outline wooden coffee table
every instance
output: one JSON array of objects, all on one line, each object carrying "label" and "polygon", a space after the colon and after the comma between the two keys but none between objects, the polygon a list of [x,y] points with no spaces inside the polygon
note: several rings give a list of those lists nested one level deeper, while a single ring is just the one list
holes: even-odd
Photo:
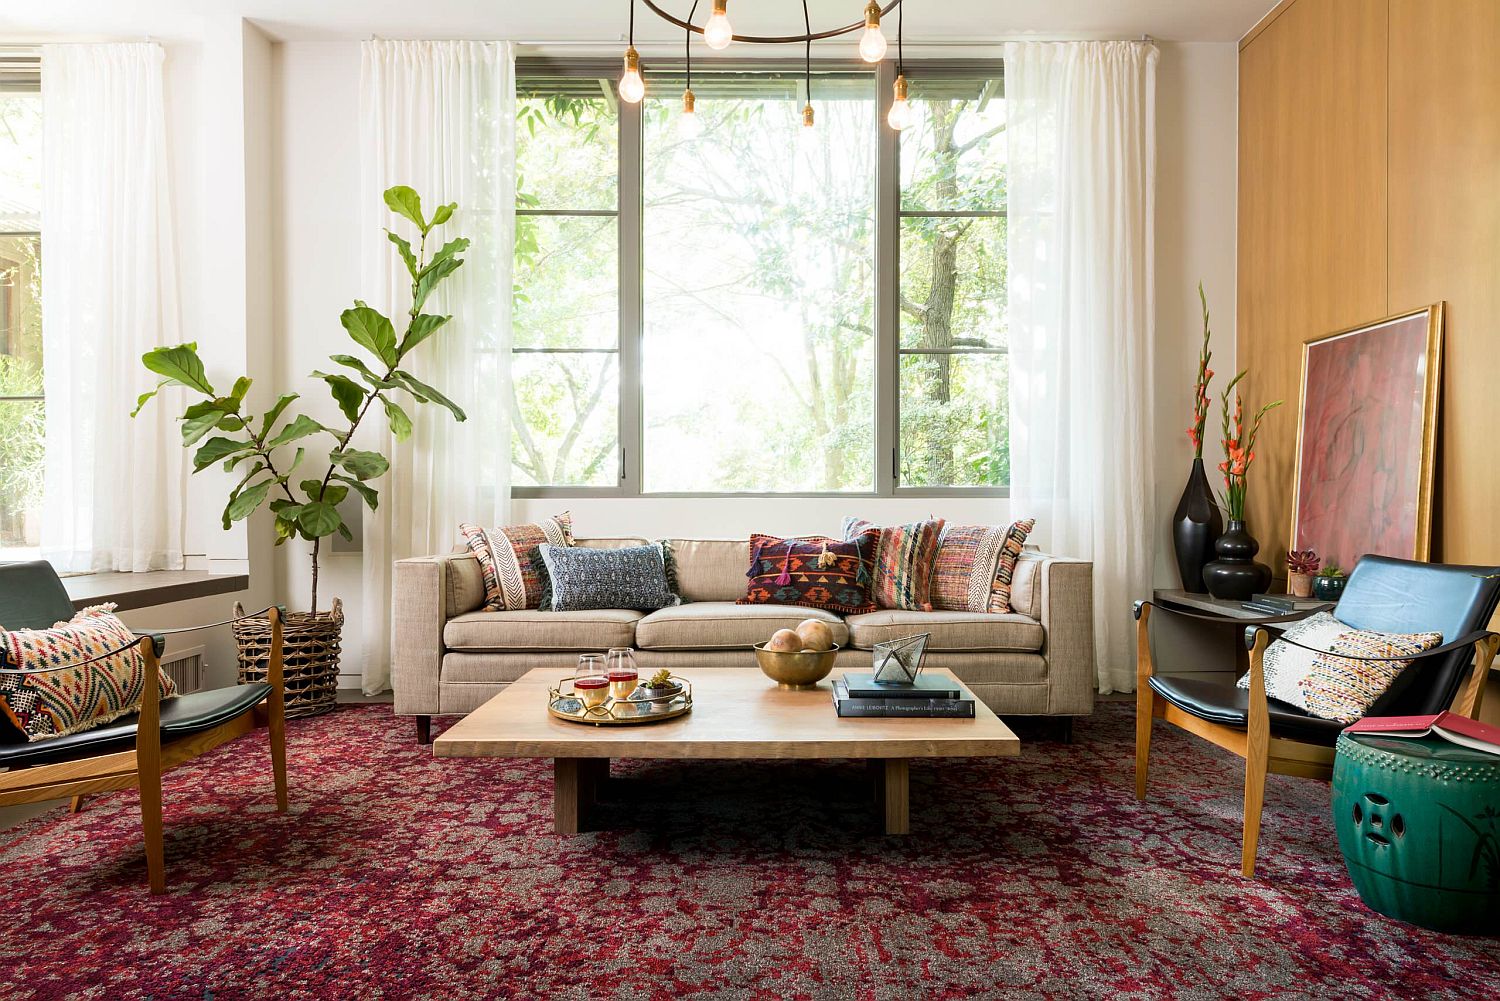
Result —
[{"label": "wooden coffee table", "polygon": [[[436,757],[553,758],[555,826],[558,833],[577,833],[613,758],[674,759],[863,759],[881,774],[886,834],[907,834],[909,827],[909,760],[918,758],[1015,756],[1021,752],[1017,736],[980,701],[974,719],[887,718],[837,718],[829,680],[812,690],[781,690],[757,669],[707,668],[683,672],[693,685],[694,705],[689,715],[639,726],[591,726],[555,719],[546,712],[547,693],[566,673],[555,669],[534,669],[435,739],[433,746]],[[931,673],[953,678],[951,672],[933,669]]]}]

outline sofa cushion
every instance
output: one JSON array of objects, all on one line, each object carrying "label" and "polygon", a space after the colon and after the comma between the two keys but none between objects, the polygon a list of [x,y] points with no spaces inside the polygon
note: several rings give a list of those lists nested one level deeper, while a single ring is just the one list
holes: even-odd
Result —
[{"label": "sofa cushion", "polygon": [[647,611],[682,604],[677,589],[675,559],[668,543],[658,542],[640,546],[600,549],[541,545],[533,557],[533,569],[542,581],[542,592],[538,608],[548,611],[578,611],[619,608]]},{"label": "sofa cushion", "polygon": [[828,623],[833,633],[833,641],[840,646],[847,644],[848,630],[839,617],[824,610],[798,606],[774,605],[739,605],[732,602],[697,602],[653,612],[636,624],[636,644],[643,649],[721,649],[745,647],[765,641],[778,629],[793,628],[805,619],[814,618]]},{"label": "sofa cushion", "polygon": [[569,512],[543,519],[535,523],[488,529],[466,523],[459,526],[461,536],[479,563],[486,592],[485,610],[519,610],[537,607],[542,587],[533,569],[531,556],[541,544],[568,546],[574,545]]},{"label": "sofa cushion", "polygon": [[734,601],[744,596],[747,590],[746,571],[750,548],[747,540],[670,539],[670,543],[676,560],[679,591],[685,602],[719,602]]},{"label": "sofa cushion", "polygon": [[866,614],[850,616],[847,620],[852,646],[861,649],[872,649],[874,644],[925,632],[931,634],[926,648],[931,651],[996,651],[1037,652],[1043,646],[1044,630],[1040,623],[1022,615],[949,611],[917,612],[902,610],[882,610]]},{"label": "sofa cushion", "polygon": [[880,529],[873,527],[844,541],[817,536],[792,538],[753,534],[750,538],[747,590],[738,603],[793,605],[849,614],[873,611],[877,607],[873,594],[875,555],[881,536]]},{"label": "sofa cushion", "polygon": [[1032,518],[1014,522],[1007,531],[998,562],[988,610],[997,613],[1016,611],[1018,607],[1010,602],[1013,578],[1018,560],[1024,548],[1027,537],[1034,528],[1036,519]]},{"label": "sofa cushion", "polygon": [[[937,519],[906,524],[881,527],[875,562],[874,600],[877,608],[931,611],[932,572],[939,540],[945,524],[944,520]],[[876,526],[863,519],[848,517],[843,522],[843,537],[850,540]]]},{"label": "sofa cushion", "polygon": [[556,612],[531,609],[499,612],[478,611],[458,616],[446,622],[443,632],[444,646],[456,650],[530,650],[603,651],[613,647],[628,647],[634,645],[636,624],[642,617],[638,611],[616,609],[570,612]]}]

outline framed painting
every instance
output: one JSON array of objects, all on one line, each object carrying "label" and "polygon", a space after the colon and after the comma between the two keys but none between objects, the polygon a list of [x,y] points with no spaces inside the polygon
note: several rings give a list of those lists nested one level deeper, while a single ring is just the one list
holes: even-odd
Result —
[{"label": "framed painting", "polygon": [[1291,549],[1315,549],[1325,565],[1335,564],[1347,570],[1367,553],[1426,561],[1430,548],[1444,309],[1442,303],[1308,341],[1303,351]]}]

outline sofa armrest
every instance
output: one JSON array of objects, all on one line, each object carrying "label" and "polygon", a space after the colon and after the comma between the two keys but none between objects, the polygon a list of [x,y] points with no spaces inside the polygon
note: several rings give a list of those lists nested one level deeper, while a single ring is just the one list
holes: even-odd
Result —
[{"label": "sofa armrest", "polygon": [[1043,654],[1046,659],[1049,682],[1049,714],[1089,714],[1093,709],[1096,679],[1092,565],[1090,561],[1036,552],[1024,551],[1019,559],[1036,561],[1035,578],[1037,616],[1044,628]]},{"label": "sofa armrest", "polygon": [[444,625],[450,618],[479,607],[483,600],[483,585],[474,586],[480,575],[475,558],[467,552],[396,560],[393,590],[394,649],[392,679],[395,713],[429,715],[439,712],[439,680],[445,648],[443,642]]}]

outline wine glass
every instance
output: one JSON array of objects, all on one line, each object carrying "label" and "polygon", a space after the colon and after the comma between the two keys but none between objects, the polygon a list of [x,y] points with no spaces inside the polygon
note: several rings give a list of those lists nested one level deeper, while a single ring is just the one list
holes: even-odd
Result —
[{"label": "wine glass", "polygon": [[574,673],[573,684],[574,692],[586,707],[591,708],[603,704],[609,694],[609,682],[606,672],[604,660],[599,654],[584,654],[579,656]]},{"label": "wine glass", "polygon": [[606,657],[605,670],[611,696],[618,701],[627,700],[638,684],[638,671],[631,648],[611,648]]}]

